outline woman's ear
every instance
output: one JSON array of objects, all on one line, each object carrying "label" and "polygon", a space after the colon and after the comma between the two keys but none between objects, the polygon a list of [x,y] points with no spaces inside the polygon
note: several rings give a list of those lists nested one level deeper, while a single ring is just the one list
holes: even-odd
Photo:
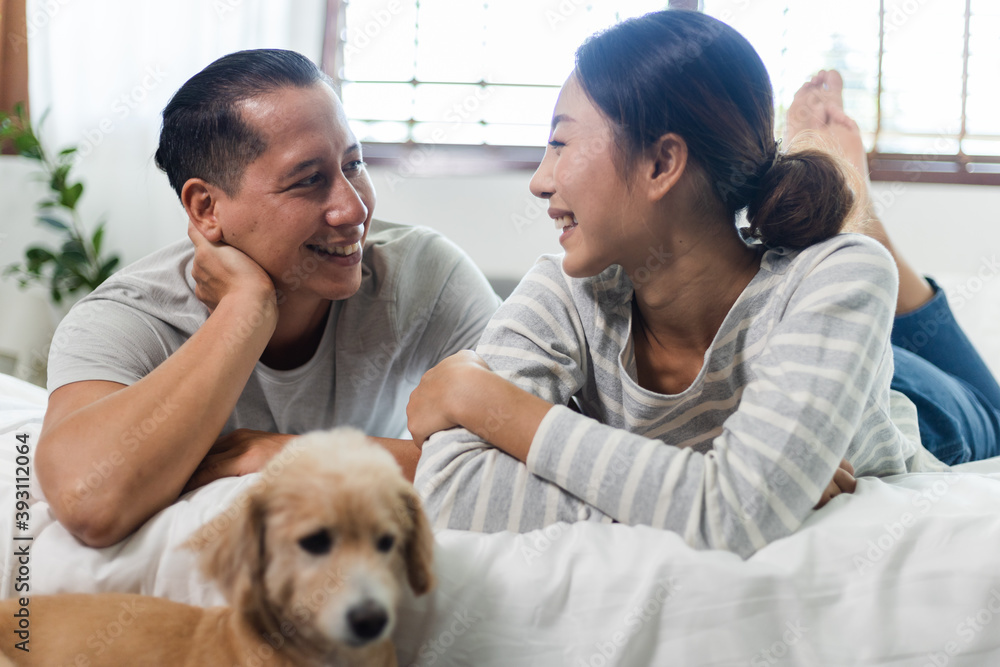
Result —
[{"label": "woman's ear", "polygon": [[686,143],[683,138],[674,133],[669,133],[662,136],[652,148],[646,170],[647,181],[646,186],[651,201],[657,201],[663,198],[678,182],[686,169],[688,162],[688,151]]},{"label": "woman's ear", "polygon": [[187,212],[191,222],[205,238],[214,243],[222,240],[222,230],[217,216],[220,197],[219,189],[200,178],[192,178],[186,181],[181,191],[181,202]]}]

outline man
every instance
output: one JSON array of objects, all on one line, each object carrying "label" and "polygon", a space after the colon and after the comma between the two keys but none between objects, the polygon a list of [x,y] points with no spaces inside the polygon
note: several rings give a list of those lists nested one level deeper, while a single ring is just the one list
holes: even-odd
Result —
[{"label": "man", "polygon": [[257,50],[225,55],[186,82],[165,107],[157,159],[189,216],[189,237],[127,267],[76,305],[58,329],[48,363],[50,399],[36,454],[37,475],[55,516],[83,543],[100,547],[116,543],[185,491],[217,478],[256,471],[296,433],[343,424],[359,427],[391,451],[411,480],[419,453],[410,441],[390,439],[405,432],[405,402],[424,372],[446,356],[474,345],[499,302],[483,276],[459,249],[430,230],[372,221],[375,193],[340,103],[324,75],[307,58],[289,51]]}]

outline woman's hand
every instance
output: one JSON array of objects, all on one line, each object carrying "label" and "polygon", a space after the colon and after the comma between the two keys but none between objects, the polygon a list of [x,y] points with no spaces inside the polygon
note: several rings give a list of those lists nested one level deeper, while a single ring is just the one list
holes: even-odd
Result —
[{"label": "woman's hand", "polygon": [[240,428],[222,437],[217,440],[185,486],[183,492],[187,492],[224,477],[236,477],[260,471],[270,460],[282,450],[286,443],[296,436]]},{"label": "woman's hand", "polygon": [[814,509],[818,509],[822,507],[832,498],[843,493],[853,493],[856,488],[856,480],[853,475],[854,473],[854,468],[845,458],[835,471],[832,479],[823,493],[818,503],[815,505]]},{"label": "woman's hand", "polygon": [[431,434],[458,426],[468,426],[462,422],[463,406],[479,392],[486,377],[483,373],[492,373],[484,360],[471,350],[463,350],[443,360],[424,374],[417,388],[411,393],[407,407],[407,427],[414,439],[414,443],[419,449]]},{"label": "woman's hand", "polygon": [[212,312],[226,295],[242,290],[249,290],[264,297],[272,303],[276,302],[275,284],[261,266],[240,250],[223,242],[212,243],[189,221],[188,234],[196,249],[192,270],[192,276],[196,283],[195,294]]}]

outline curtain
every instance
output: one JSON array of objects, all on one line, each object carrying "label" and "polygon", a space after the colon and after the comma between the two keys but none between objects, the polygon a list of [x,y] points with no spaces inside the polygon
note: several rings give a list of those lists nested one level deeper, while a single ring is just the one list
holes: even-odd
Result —
[{"label": "curtain", "polygon": [[[21,102],[28,106],[28,41],[25,0],[0,0],[0,111],[11,113],[15,104]],[[12,146],[3,146],[3,153],[13,152]]]},{"label": "curtain", "polygon": [[172,95],[189,78],[223,54],[251,48],[282,48],[296,50],[318,63],[321,57],[325,4],[323,0],[96,0],[27,0],[29,23],[39,20],[30,40],[32,117],[36,121],[47,113],[39,134],[52,151],[75,144],[79,158],[73,173],[86,184],[80,206],[85,224],[91,227],[101,218],[107,219],[106,246],[121,253],[126,264],[175,241],[186,233],[186,217],[164,175],[155,166],[152,158],[157,146],[162,110]]}]

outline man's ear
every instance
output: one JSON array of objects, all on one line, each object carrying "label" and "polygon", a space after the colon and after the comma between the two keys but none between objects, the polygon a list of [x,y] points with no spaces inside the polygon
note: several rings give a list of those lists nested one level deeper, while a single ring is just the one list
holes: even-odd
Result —
[{"label": "man's ear", "polygon": [[688,163],[688,149],[685,140],[675,133],[669,133],[662,136],[653,147],[651,151],[649,161],[646,166],[646,184],[650,200],[657,201],[663,198],[677,183],[685,171]]},{"label": "man's ear", "polygon": [[191,222],[205,238],[214,243],[222,240],[222,230],[217,216],[221,193],[218,188],[199,178],[191,178],[186,181],[182,188],[181,195],[181,201],[188,215]]}]

